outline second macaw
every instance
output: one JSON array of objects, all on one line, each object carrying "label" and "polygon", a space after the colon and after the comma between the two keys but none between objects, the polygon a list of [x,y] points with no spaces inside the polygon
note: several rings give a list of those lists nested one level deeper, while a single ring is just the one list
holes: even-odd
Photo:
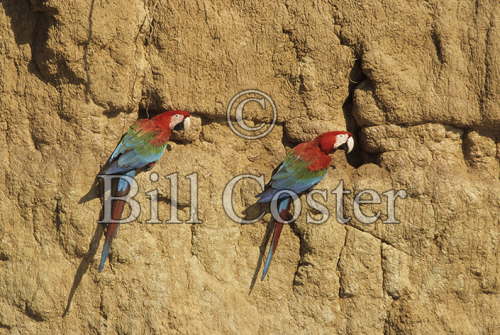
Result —
[{"label": "second macaw", "polygon": [[[139,119],[129,128],[128,132],[124,135],[104,166],[101,175],[122,175],[130,177],[135,177],[138,172],[150,169],[163,155],[173,129],[179,130],[188,128],[190,123],[190,113],[185,111],[177,111],[167,111],[157,115],[149,119]],[[112,222],[106,223],[105,240],[98,269],[100,273],[103,269],[110,250],[112,240],[116,235],[118,230],[119,224],[115,222],[121,219],[125,201],[119,200],[113,200],[111,204],[111,216]],[[131,187],[124,178],[119,178],[117,183],[113,185],[112,192],[115,197],[127,195]]]},{"label": "second macaw", "polygon": [[287,190],[299,195],[308,191],[322,180],[326,174],[331,162],[330,154],[341,147],[346,147],[347,153],[351,152],[354,146],[354,141],[351,133],[344,131],[325,132],[311,141],[302,143],[298,145],[291,150],[272,176],[270,181],[263,192],[257,195],[259,203],[269,203],[275,198],[279,216],[278,218],[273,218],[273,234],[262,274],[261,280],[264,280],[268,271],[274,253],[277,247],[283,224],[291,220],[291,215],[289,211],[292,200],[292,196],[286,192],[276,195],[280,191]]}]

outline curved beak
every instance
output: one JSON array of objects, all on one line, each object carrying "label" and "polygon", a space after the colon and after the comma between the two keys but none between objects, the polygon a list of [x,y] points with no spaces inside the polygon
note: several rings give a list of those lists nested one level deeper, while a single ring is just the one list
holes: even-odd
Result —
[{"label": "curved beak", "polygon": [[346,144],[347,148],[347,153],[349,153],[353,150],[354,146],[354,140],[352,136],[350,136],[347,140]]},{"label": "curved beak", "polygon": [[184,130],[189,130],[189,129],[191,125],[191,119],[189,116],[184,119],[182,125],[183,123]]},{"label": "curved beak", "polygon": [[191,120],[189,116],[188,116],[184,118],[183,122],[180,123],[174,127],[174,130],[179,131],[185,130],[183,131],[185,131],[189,129],[191,124]]}]

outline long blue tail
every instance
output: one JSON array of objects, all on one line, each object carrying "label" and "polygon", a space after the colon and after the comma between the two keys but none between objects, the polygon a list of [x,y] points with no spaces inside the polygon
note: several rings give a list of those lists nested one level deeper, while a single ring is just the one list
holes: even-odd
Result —
[{"label": "long blue tail", "polygon": [[[119,224],[113,223],[108,223],[106,226],[105,240],[102,251],[100,263],[98,269],[99,273],[103,271],[105,266],[106,260],[109,256],[110,249],[112,240],[116,235],[118,231]],[[123,210],[124,202],[117,200],[113,200],[112,204],[111,213],[112,220],[120,220]],[[130,186],[128,182],[123,178],[119,178],[116,188],[116,192],[114,192],[113,196],[123,196],[129,192]],[[124,174],[125,175],[133,178],[136,174],[136,170],[131,170]]]},{"label": "long blue tail", "polygon": [[[270,266],[273,256],[278,245],[278,243],[283,226],[283,223],[277,221],[273,219],[275,221],[273,229],[274,229],[273,234],[265,263],[262,274],[261,280],[264,280],[266,276]],[[290,199],[288,198],[283,200],[282,200],[278,206],[278,211],[280,216],[285,219],[287,213],[290,205]]]},{"label": "long blue tail", "polygon": [[[125,179],[121,178],[120,178],[118,182],[117,189],[118,192],[123,192],[130,186],[128,182]],[[137,173],[136,170],[131,170],[123,174],[126,176],[131,177],[133,177],[132,178],[136,176]]]},{"label": "long blue tail", "polygon": [[104,270],[105,263],[107,258],[108,258],[109,253],[111,244],[109,240],[106,240],[104,243],[102,252],[101,256],[101,260],[98,269],[98,271],[101,272]]},{"label": "long blue tail", "polygon": [[269,269],[274,252],[278,244],[278,242],[281,232],[283,225],[282,223],[276,222],[274,224],[274,230],[271,243],[266,260],[262,274],[261,280],[264,280],[266,276]]}]

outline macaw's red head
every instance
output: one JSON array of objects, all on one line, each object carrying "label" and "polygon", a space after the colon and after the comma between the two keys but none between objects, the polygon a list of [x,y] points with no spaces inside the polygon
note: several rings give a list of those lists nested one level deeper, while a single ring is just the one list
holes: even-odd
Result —
[{"label": "macaw's red head", "polygon": [[351,152],[354,146],[354,140],[352,135],[350,132],[342,131],[334,131],[328,132],[322,134],[316,138],[320,148],[324,153],[329,154],[342,147],[346,149],[347,153]]},{"label": "macaw's red head", "polygon": [[157,115],[152,118],[154,122],[159,124],[163,127],[167,127],[171,130],[187,130],[190,125],[190,113],[186,111],[173,110],[171,111],[167,111]]}]

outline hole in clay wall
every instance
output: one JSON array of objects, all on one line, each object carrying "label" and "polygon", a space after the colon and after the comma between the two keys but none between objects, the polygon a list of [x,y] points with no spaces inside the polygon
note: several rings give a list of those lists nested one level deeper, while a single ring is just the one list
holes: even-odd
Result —
[{"label": "hole in clay wall", "polygon": [[353,115],[352,111],[354,107],[353,99],[355,90],[358,85],[368,78],[363,72],[361,66],[361,58],[357,58],[349,74],[349,87],[348,85],[349,93],[343,104],[343,111],[346,122],[347,130],[353,134],[356,140],[356,145],[352,154],[348,156],[348,161],[352,166],[357,167],[369,162],[373,162],[374,157],[368,157],[366,152],[363,152],[360,143],[360,133],[361,127],[357,123]]},{"label": "hole in clay wall", "polygon": [[166,110],[166,108],[161,106],[163,105],[162,100],[158,93],[156,91],[148,90],[143,92],[143,96],[139,105],[138,113],[139,119],[151,118],[160,113]]}]

